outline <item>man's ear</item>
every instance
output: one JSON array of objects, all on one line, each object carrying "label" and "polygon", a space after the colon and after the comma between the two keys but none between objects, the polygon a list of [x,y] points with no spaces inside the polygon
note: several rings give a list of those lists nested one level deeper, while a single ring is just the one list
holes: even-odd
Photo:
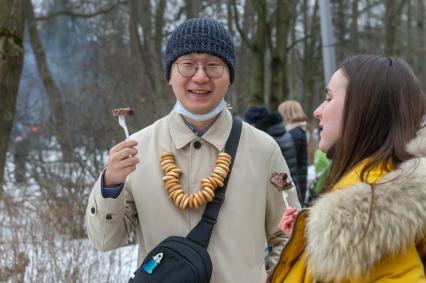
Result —
[{"label": "man's ear", "polygon": [[171,86],[172,86],[172,73],[171,71],[169,77],[168,81],[168,85]]}]

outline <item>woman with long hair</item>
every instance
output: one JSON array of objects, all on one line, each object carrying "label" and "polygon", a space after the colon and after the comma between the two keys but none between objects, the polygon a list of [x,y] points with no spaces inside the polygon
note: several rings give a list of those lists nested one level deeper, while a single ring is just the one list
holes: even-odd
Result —
[{"label": "woman with long hair", "polygon": [[311,208],[297,212],[295,208],[285,210],[280,226],[284,233],[292,235],[273,274],[272,282],[337,282],[341,283],[380,282],[425,282],[426,241],[426,128],[423,122],[426,111],[426,99],[419,82],[407,63],[398,58],[367,55],[357,55],[345,60],[332,77],[326,89],[325,100],[314,112],[321,128],[319,148],[332,158],[332,165],[326,186],[327,192],[314,203]]},{"label": "woman with long hair", "polygon": [[303,205],[305,202],[307,187],[307,170],[308,166],[307,151],[307,136],[306,134],[307,118],[300,103],[294,100],[288,100],[281,103],[278,108],[278,112],[282,115],[284,125],[289,132],[293,140],[296,150],[296,167],[295,174],[292,173],[292,178],[296,186],[300,203]]}]

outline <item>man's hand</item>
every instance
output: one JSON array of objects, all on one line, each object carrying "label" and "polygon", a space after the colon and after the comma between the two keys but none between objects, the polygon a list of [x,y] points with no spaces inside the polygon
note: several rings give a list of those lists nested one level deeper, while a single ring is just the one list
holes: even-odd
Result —
[{"label": "man's hand", "polygon": [[104,187],[112,187],[124,183],[126,179],[129,174],[136,170],[136,166],[139,162],[139,159],[135,156],[138,152],[136,148],[137,142],[134,140],[126,140],[119,143],[110,149],[106,170],[104,176]]},{"label": "man's hand", "polygon": [[285,235],[290,236],[293,228],[294,221],[297,215],[297,209],[295,208],[290,207],[285,210],[279,225],[279,227]]}]

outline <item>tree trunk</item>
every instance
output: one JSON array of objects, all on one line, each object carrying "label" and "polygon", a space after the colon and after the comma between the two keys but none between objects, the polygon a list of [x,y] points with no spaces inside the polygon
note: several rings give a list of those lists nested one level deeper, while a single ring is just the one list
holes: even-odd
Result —
[{"label": "tree trunk", "polygon": [[130,43],[129,41],[130,46],[131,58],[137,58],[141,63],[142,57],[142,52],[143,52],[141,43],[139,38],[138,27],[139,22],[138,21],[138,15],[139,17],[138,8],[139,8],[138,4],[138,0],[129,0],[129,8],[130,12],[129,19],[129,31]]},{"label": "tree trunk", "polygon": [[399,50],[396,45],[397,41],[397,36],[398,28],[401,18],[401,12],[404,6],[407,1],[403,0],[398,1],[396,0],[385,0],[385,19],[384,17],[385,25],[385,55],[391,56],[394,55],[399,55]]},{"label": "tree trunk", "polygon": [[[166,1],[164,0],[159,0],[155,7],[153,7],[150,1],[141,1],[142,5],[142,10],[140,11],[144,16],[139,15],[141,19],[141,24],[143,32],[143,62],[145,71],[145,84],[148,88],[145,92],[153,105],[154,113],[153,119],[156,119],[166,113],[169,109],[171,98],[165,87],[164,73],[162,67],[162,54],[161,49],[163,37],[162,33],[164,26],[164,16]],[[153,16],[146,16],[146,12],[150,15],[153,12]]]},{"label": "tree trunk", "polygon": [[338,62],[342,60],[346,57],[345,50],[347,40],[346,39],[348,31],[346,25],[348,17],[348,9],[347,9],[349,1],[340,1],[334,0],[336,1],[332,1],[332,23],[335,29],[334,35],[335,33],[337,47],[336,50],[336,56]]},{"label": "tree trunk", "polygon": [[[236,54],[238,65],[238,79],[234,83],[233,87],[231,88],[230,92],[235,94],[231,98],[232,105],[236,106],[240,113],[244,112],[248,107],[251,103],[249,94],[250,92],[250,84],[247,83],[247,79],[250,77],[250,73],[252,68],[252,63],[250,54],[251,50],[242,44],[236,47]],[[251,19],[253,18],[254,10],[250,3],[246,0],[243,10],[243,14],[242,25],[241,30],[243,34],[248,34],[253,25]],[[236,2],[228,1],[228,18],[229,22],[228,24],[231,35],[235,39],[232,28],[234,21],[238,18],[233,15],[233,6]]]},{"label": "tree trunk", "polygon": [[25,19],[25,0],[0,0],[0,91],[0,180],[0,200],[2,197],[4,178],[4,171],[6,160],[6,156],[15,113],[15,105],[18,92],[20,77],[24,58],[23,41],[23,35]]},{"label": "tree trunk", "polygon": [[188,19],[198,17],[200,8],[200,1],[198,0],[185,0],[185,11]]},{"label": "tree trunk", "polygon": [[[426,31],[425,26],[426,8],[426,4],[424,0],[417,0],[416,19],[416,23],[415,27],[416,33],[416,42],[415,42],[417,57],[420,58],[426,58]],[[426,68],[423,60],[416,60],[415,64],[413,65],[416,71],[419,78],[423,85],[424,90],[426,87]]]},{"label": "tree trunk", "polygon": [[358,0],[353,0],[352,3],[352,12],[351,31],[351,48],[353,52],[353,53],[357,53],[359,50],[358,30]]},{"label": "tree trunk", "polygon": [[253,59],[253,64],[251,80],[251,95],[253,103],[264,103],[265,70],[265,58],[267,43],[268,34],[267,13],[266,1],[258,1],[254,0],[252,4],[255,9],[257,15],[256,28],[256,32],[254,36],[252,48],[251,48]]},{"label": "tree trunk", "polygon": [[275,47],[271,47],[271,52],[272,56],[270,64],[271,74],[271,83],[269,107],[275,110],[280,102],[288,98],[288,89],[287,66],[287,40],[290,29],[290,22],[293,12],[294,12],[293,1],[277,1],[277,7],[274,19],[275,25]]},{"label": "tree trunk", "polygon": [[53,116],[54,132],[61,147],[64,162],[72,160],[73,152],[69,128],[66,123],[70,123],[66,119],[63,103],[60,91],[53,79],[46,60],[45,52],[40,39],[37,28],[35,18],[33,7],[31,0],[27,0],[28,30],[31,45],[33,49],[35,57],[40,78],[42,81],[47,95]]},{"label": "tree trunk", "polygon": [[315,101],[315,97],[320,96],[321,100],[323,93],[318,93],[317,84],[318,81],[323,82],[318,78],[318,74],[321,74],[321,61],[322,55],[321,50],[320,21],[318,13],[319,11],[319,0],[316,0],[312,9],[312,14],[309,20],[308,14],[303,22],[309,22],[310,26],[305,28],[307,29],[305,37],[303,52],[303,69],[302,73],[303,91],[302,106],[308,116],[312,113],[314,104],[318,104],[318,101]]}]

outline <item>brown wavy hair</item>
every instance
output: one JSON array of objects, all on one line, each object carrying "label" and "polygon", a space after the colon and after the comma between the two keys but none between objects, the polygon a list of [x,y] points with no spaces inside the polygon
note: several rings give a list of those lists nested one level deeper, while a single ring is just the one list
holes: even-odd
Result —
[{"label": "brown wavy hair", "polygon": [[411,68],[404,60],[394,57],[387,57],[372,55],[356,55],[345,60],[340,67],[348,81],[343,111],[342,134],[339,140],[334,146],[333,161],[327,184],[327,190],[331,189],[338,181],[361,161],[369,157],[369,159],[360,176],[362,181],[366,182],[370,171],[376,164],[383,164],[387,171],[397,167],[402,162],[414,157],[406,151],[406,145],[415,135],[420,126],[422,117],[426,112],[426,99],[419,82]]}]

